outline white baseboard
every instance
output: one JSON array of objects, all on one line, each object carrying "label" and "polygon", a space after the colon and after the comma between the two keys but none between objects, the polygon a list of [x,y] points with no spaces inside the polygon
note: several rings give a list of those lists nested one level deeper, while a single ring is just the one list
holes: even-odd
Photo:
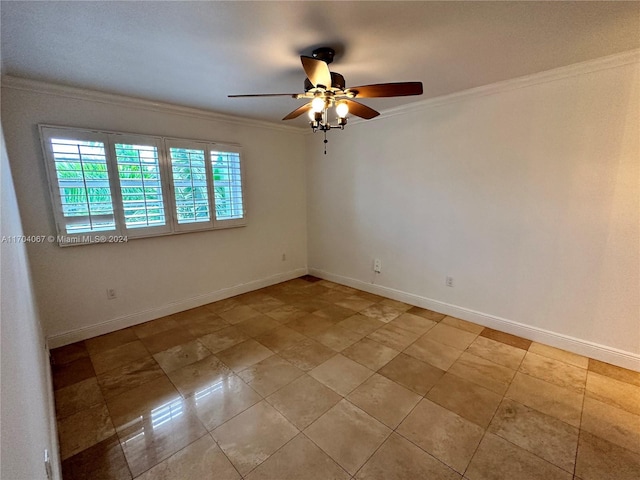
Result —
[{"label": "white baseboard", "polygon": [[55,348],[136,325],[165,316],[245,293],[279,283],[307,274],[307,268],[305,267],[274,275],[266,278],[237,285],[201,295],[184,299],[154,308],[115,318],[93,325],[46,337],[50,348]]},{"label": "white baseboard", "polygon": [[469,321],[490,328],[522,337],[531,340],[632,370],[640,371],[640,355],[562,334],[473,310],[421,296],[343,276],[316,269],[310,267],[309,274],[334,282],[410,304]]},{"label": "white baseboard", "polygon": [[62,480],[62,475],[58,431],[55,404],[55,398],[53,382],[53,375],[51,367],[51,362],[49,341],[45,337],[44,346],[44,363],[43,368],[45,373],[46,379],[48,422],[48,427],[49,439],[48,446],[52,477],[52,480]]}]

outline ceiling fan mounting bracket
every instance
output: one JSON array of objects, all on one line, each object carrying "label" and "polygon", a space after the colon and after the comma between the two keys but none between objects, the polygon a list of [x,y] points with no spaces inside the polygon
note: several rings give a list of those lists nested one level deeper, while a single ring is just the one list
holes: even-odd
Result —
[{"label": "ceiling fan mounting bracket", "polygon": [[316,49],[312,53],[312,57],[323,61],[328,64],[332,63],[335,53],[334,49],[327,47],[321,47]]}]

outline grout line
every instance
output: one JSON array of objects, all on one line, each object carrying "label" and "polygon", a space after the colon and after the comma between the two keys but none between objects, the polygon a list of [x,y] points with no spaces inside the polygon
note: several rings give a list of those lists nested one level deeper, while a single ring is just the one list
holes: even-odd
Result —
[{"label": "grout line", "polygon": [[[315,445],[322,450],[322,448],[306,435],[305,431],[326,415],[331,409],[335,408],[340,401],[345,400],[351,405],[363,412],[369,417],[383,425],[391,431],[376,449],[371,453],[360,467],[356,471],[353,475],[345,471],[350,477],[354,478],[389,439],[394,433],[401,436],[404,439],[408,441],[433,458],[437,460],[449,469],[457,473],[458,472],[441,460],[425,450],[414,442],[402,435],[397,430],[423,401],[424,400],[433,401],[427,398],[427,396],[441,381],[444,376],[442,376],[434,383],[428,389],[423,395],[420,395],[420,399],[418,401],[401,420],[395,428],[391,428],[356,405],[351,402],[347,397],[354,391],[367,381],[375,373],[382,375],[378,372],[401,354],[408,355],[405,352],[408,348],[429,332],[432,328],[436,326],[439,322],[436,321],[434,325],[425,332],[419,335],[417,339],[411,343],[401,351],[395,357],[375,371],[372,370],[372,374],[366,380],[355,387],[345,396],[338,394],[342,398],[336,403],[323,412],[307,426],[301,429],[296,426],[292,421],[287,418],[285,414],[280,411],[266,398],[278,392],[288,386],[292,383],[302,378],[306,375],[312,378],[309,374],[309,371],[314,370],[305,371],[297,367],[296,367],[304,373],[283,385],[279,387],[268,395],[264,396],[258,392],[246,382],[237,374],[241,372],[230,371],[229,375],[233,375],[237,377],[239,381],[240,381],[256,393],[261,400],[249,406],[223,422],[223,423],[210,430],[204,425],[197,412],[190,412],[204,428],[206,433],[199,437],[161,461],[152,466],[144,472],[148,471],[161,463],[169,459],[202,438],[207,434],[212,438],[214,442],[220,449],[236,471],[240,474],[236,467],[227,456],[213,436],[213,430],[227,423],[254,406],[263,401],[270,406],[286,419],[298,432],[297,434],[271,454],[262,462],[251,469],[247,474],[247,475],[264,463],[273,455],[278,452],[287,445],[300,434],[304,435],[309,440]],[[520,360],[516,368],[514,369],[495,362],[491,359],[481,357],[483,360],[504,368],[508,368],[515,371],[514,375],[510,379],[498,406],[493,413],[486,428],[483,428],[484,432],[481,438],[469,460],[463,474],[468,470],[469,466],[475,457],[479,449],[487,434],[493,432],[489,432],[489,428],[494,421],[499,410],[506,400],[513,401],[517,403],[521,403],[506,396],[511,387],[517,374],[520,373],[527,376],[550,384],[557,387],[565,389],[571,392],[575,391],[565,386],[555,384],[521,371],[522,366],[528,353],[524,354]],[[586,384],[582,391],[582,400],[580,414],[580,418],[578,424],[578,428],[552,415],[547,414],[527,405],[524,405],[525,407],[554,420],[554,421],[558,421],[573,428],[577,428],[578,434],[573,470],[573,475],[576,475],[578,456],[580,438],[581,438],[583,431],[582,427],[584,412],[584,407],[586,399]],[[94,376],[89,378],[95,378],[101,395],[101,401],[105,406],[109,414],[109,420],[114,429],[115,435],[119,443],[118,447],[119,447],[125,460],[127,467],[131,474],[131,467],[123,449],[120,437],[120,432],[116,429],[112,419],[112,415],[105,397],[105,393],[102,386],[98,380],[98,375],[95,371],[95,367],[93,364],[93,356],[89,353],[88,357],[94,370]],[[514,443],[500,435],[494,434],[499,438],[515,446],[561,470],[567,472],[563,468],[549,461],[535,453]],[[193,393],[184,396],[180,391],[177,386],[161,366],[159,367],[163,374],[177,391],[182,401],[184,402],[193,397]],[[353,344],[339,351],[333,351],[333,355],[329,360],[339,354],[343,356],[343,351],[360,342],[365,338],[368,340],[380,345],[387,346],[369,338],[367,336],[374,332],[369,332],[369,333]],[[146,352],[153,360],[156,365],[157,361],[153,355],[151,355],[142,338],[141,339],[136,332],[136,337],[142,344]],[[475,335],[474,340],[462,351],[467,353],[470,347],[482,333],[481,331],[480,333]],[[315,338],[311,337],[307,334],[301,333],[295,329],[293,330],[302,335],[306,339],[316,342],[318,342]],[[545,358],[550,358],[555,361],[566,363],[576,368],[582,368],[558,359],[544,355],[541,355]],[[383,375],[383,376],[389,380],[413,393],[416,393],[398,382]],[[494,392],[485,386],[473,381],[463,378],[463,380],[468,381],[484,389]],[[160,378],[160,376],[158,376],[140,384],[133,388],[137,388]],[[263,345],[271,351],[275,355],[282,359],[288,363],[291,364],[286,358],[280,356],[280,354]],[[433,402],[436,404],[450,412],[462,418],[465,418],[446,407],[440,405],[436,402]],[[289,322],[282,323],[278,321],[279,326],[275,327],[273,330],[280,328],[287,327]],[[215,358],[222,362],[217,355],[210,351],[210,349],[205,346],[205,350],[211,354]],[[393,320],[390,322],[385,322],[378,327],[373,331],[376,331],[393,322]],[[327,453],[328,457],[344,471],[343,467]],[[303,286],[297,288],[301,289],[305,289],[318,283],[316,282]],[[118,396],[127,394],[128,390],[121,393],[116,396],[112,396],[110,400]],[[116,369],[123,367],[127,364],[113,368],[107,371],[110,372]],[[459,328],[453,325],[449,325],[453,328],[463,331],[467,331],[467,330]],[[99,404],[100,403],[95,404],[84,408],[80,411],[85,410]],[[327,330],[332,328],[340,322],[336,322],[331,326],[326,328]],[[249,338],[262,345],[254,336]],[[335,305],[332,301],[327,300],[328,306]],[[354,311],[352,316],[360,314],[360,311]],[[179,367],[182,368],[194,364],[195,362]],[[242,369],[242,371],[252,367],[253,364]],[[383,300],[374,301],[374,305],[378,304]],[[56,423],[58,423],[66,417],[60,419],[56,419]],[[444,374],[448,373],[451,367],[444,371]],[[198,341],[200,337],[194,337],[194,341]],[[130,364],[141,359],[137,359],[128,363]],[[475,425],[477,425],[475,422],[465,419]],[[590,372],[589,363],[586,371]],[[119,348],[122,345],[118,345],[112,348]],[[607,378],[614,378],[607,375],[603,375]],[[54,366],[54,361],[52,360],[50,365]],[[370,370],[371,370],[367,365],[362,365]],[[427,362],[422,362],[431,366],[433,366]],[[358,294],[356,289],[356,292],[351,294],[352,295]],[[490,339],[500,343],[504,343],[496,340]],[[163,331],[157,334],[167,333]],[[327,388],[329,388],[321,382],[320,383]],[[142,471],[137,478],[144,473]],[[284,301],[285,306],[289,304]],[[423,360],[415,359],[421,362]],[[102,375],[108,372],[102,372]],[[309,314],[314,312],[306,312]],[[319,364],[322,365],[323,361]],[[397,327],[401,329],[403,327]],[[524,351],[528,352],[528,349]],[[234,346],[228,347],[233,348]]]},{"label": "grout line", "polygon": [[[355,474],[353,475],[352,475],[341,465],[330,455],[326,452],[303,431],[301,431],[301,434],[320,450],[340,468],[348,475],[350,479],[355,478]],[[309,426],[305,427],[305,430],[310,426],[312,425],[310,424]],[[315,423],[315,420],[314,422],[311,423]],[[322,416],[325,414],[321,415]]]},{"label": "grout line", "polygon": [[240,474],[239,470],[237,468],[233,463],[226,453],[219,444],[213,436],[212,432],[208,431],[209,436],[211,437],[214,442],[214,444],[218,447],[220,451],[224,456],[227,460],[233,469],[237,472],[239,477],[244,480],[244,476]]},{"label": "grout line", "polygon": [[581,408],[579,425],[578,430],[578,436],[576,444],[576,450],[574,462],[574,467],[573,472],[574,478],[577,474],[576,472],[577,468],[578,458],[580,443],[580,439],[582,435],[583,430],[582,426],[583,422],[584,410],[585,401],[587,396],[586,393],[586,377],[585,380],[585,387],[582,398],[582,404]]}]

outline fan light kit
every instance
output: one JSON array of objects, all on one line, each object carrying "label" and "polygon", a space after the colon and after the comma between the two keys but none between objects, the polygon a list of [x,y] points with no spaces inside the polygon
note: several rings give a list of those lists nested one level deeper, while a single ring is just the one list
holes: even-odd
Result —
[{"label": "fan light kit", "polygon": [[[312,51],[312,57],[300,56],[302,65],[307,77],[304,83],[304,93],[286,94],[266,94],[228,95],[232,98],[243,97],[260,97],[287,96],[297,99],[306,99],[311,100],[285,116],[283,120],[295,119],[307,111],[309,118],[309,123],[313,132],[320,131],[324,132],[325,155],[326,153],[326,132],[332,129],[344,129],[349,114],[365,119],[377,117],[380,113],[365,105],[354,100],[354,98],[367,98],[421,95],[423,91],[422,82],[406,82],[377,84],[346,88],[344,77],[340,74],[329,70],[328,66],[333,60],[336,51],[329,47],[323,47]],[[335,111],[335,123],[332,125],[329,113],[331,108]]]}]

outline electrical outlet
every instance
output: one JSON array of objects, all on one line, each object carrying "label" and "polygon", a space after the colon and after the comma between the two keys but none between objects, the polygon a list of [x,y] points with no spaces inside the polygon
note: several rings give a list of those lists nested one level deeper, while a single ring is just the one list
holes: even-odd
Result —
[{"label": "electrical outlet", "polygon": [[447,276],[446,279],[446,286],[448,287],[452,287],[454,286],[454,282],[453,277],[449,276]]},{"label": "electrical outlet", "polygon": [[117,297],[116,292],[116,290],[112,288],[108,288],[110,289],[107,289],[107,299],[112,300],[110,299],[114,299]]},{"label": "electrical outlet", "polygon": [[44,449],[44,463],[47,479],[51,480],[53,477],[52,471],[51,460],[49,454],[48,449]]},{"label": "electrical outlet", "polygon": [[375,273],[381,273],[381,260],[379,259],[374,259],[373,269]]}]

